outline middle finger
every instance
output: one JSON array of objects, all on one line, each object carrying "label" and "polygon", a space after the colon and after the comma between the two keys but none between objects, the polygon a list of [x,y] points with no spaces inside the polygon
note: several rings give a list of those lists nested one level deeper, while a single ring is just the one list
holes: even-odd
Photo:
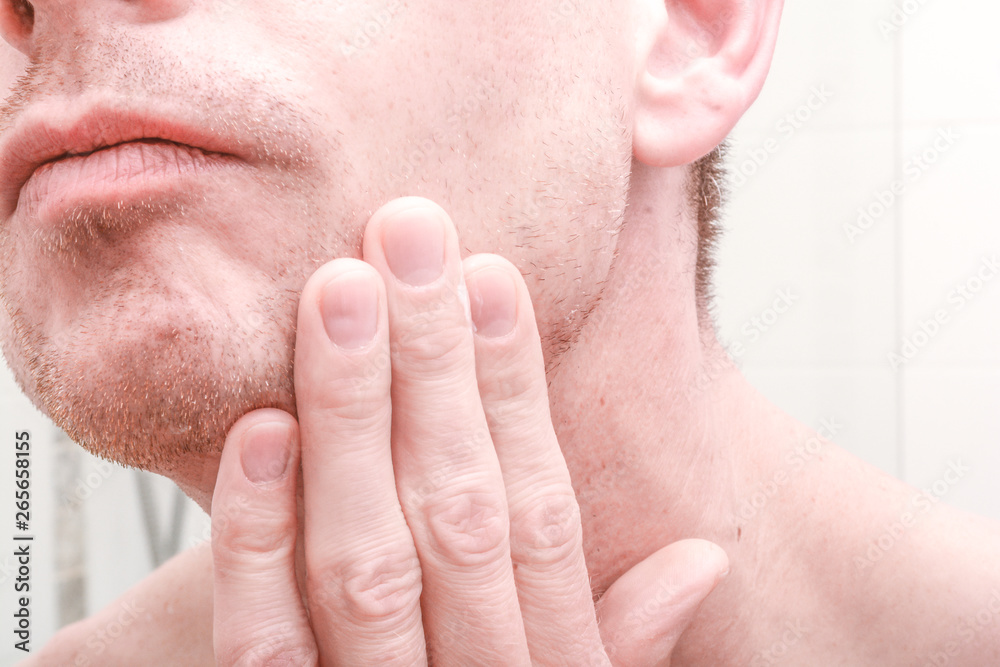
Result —
[{"label": "middle finger", "polygon": [[510,558],[508,513],[502,475],[478,393],[474,346],[457,233],[445,210],[426,199],[404,198],[384,206],[370,220],[364,238],[364,259],[381,273],[386,286],[392,356],[392,427],[393,461],[399,498],[420,559],[423,588],[421,600],[426,641],[434,664],[530,664]]}]

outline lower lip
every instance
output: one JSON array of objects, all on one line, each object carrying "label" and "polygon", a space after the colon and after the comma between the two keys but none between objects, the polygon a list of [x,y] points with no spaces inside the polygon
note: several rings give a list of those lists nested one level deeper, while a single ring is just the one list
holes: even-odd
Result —
[{"label": "lower lip", "polygon": [[133,201],[178,187],[182,180],[212,172],[239,162],[235,157],[205,152],[195,148],[166,141],[143,140],[124,143],[81,156],[66,157],[43,165],[36,170],[22,188],[18,208],[44,221],[81,205],[111,205],[125,201]]}]

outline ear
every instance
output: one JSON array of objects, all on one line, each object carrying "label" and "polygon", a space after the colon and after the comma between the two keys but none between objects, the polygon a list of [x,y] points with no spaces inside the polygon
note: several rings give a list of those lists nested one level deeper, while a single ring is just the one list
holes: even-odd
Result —
[{"label": "ear", "polygon": [[653,167],[679,166],[693,162],[707,154],[723,141],[761,90],[772,58],[783,0],[636,0],[641,7],[637,23],[636,84],[634,105],[633,152],[638,161]]},{"label": "ear", "polygon": [[24,55],[30,55],[30,38],[34,22],[34,6],[25,0],[0,0],[0,37]]}]

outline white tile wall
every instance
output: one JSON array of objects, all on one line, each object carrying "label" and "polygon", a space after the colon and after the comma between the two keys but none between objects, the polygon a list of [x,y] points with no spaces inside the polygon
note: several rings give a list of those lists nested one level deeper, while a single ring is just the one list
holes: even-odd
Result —
[{"label": "white tile wall", "polygon": [[[1000,494],[994,481],[1000,474],[1000,277],[984,286],[973,301],[950,318],[911,361],[895,371],[886,356],[938,309],[952,307],[948,294],[975,274],[983,259],[1000,252],[995,191],[1000,174],[1000,46],[993,34],[1000,19],[1000,6],[985,0],[909,3],[920,7],[898,30],[886,35],[895,3],[888,0],[789,0],[771,77],[759,100],[734,133],[733,165],[745,164],[771,138],[779,146],[733,195],[719,257],[717,313],[723,339],[747,343],[741,362],[747,375],[774,401],[809,426],[831,417],[843,426],[836,439],[850,451],[916,485],[932,483],[957,459],[973,469],[949,494],[948,502],[1000,519]],[[152,566],[139,510],[134,472],[108,468],[82,453],[77,476],[80,484],[100,480],[82,506],[86,529],[86,611],[93,612],[139,580]],[[57,545],[51,520],[59,501],[54,485],[54,429],[23,399],[4,370],[0,375],[0,439],[10,439],[16,428],[33,433],[36,526],[33,608],[36,646],[57,628],[55,558]],[[954,128],[960,138],[852,243],[843,229],[903,172],[905,160],[927,147],[939,128]],[[795,295],[794,307],[751,341],[745,325],[768,308],[782,289]],[[833,95],[792,133],[778,123],[805,103],[818,85]],[[204,535],[207,519],[193,503],[186,509],[184,545]],[[162,524],[168,520],[170,483],[156,479]],[[0,585],[7,587],[11,573],[8,558],[0,556]],[[0,664],[11,664],[16,657],[6,642],[0,646]],[[11,497],[11,479],[1,476],[0,496]],[[2,595],[0,614],[10,619],[12,600]]]},{"label": "white tile wall", "polygon": [[[772,74],[759,100],[734,133],[733,167],[742,165],[767,136],[776,136],[775,122],[795,110],[810,87],[824,83],[833,95],[733,197],[718,261],[718,321],[724,339],[740,340],[740,330],[780,284],[802,296],[792,311],[749,347],[742,360],[745,373],[768,397],[810,426],[825,414],[838,417],[847,426],[837,440],[850,451],[915,485],[937,480],[952,459],[975,465],[947,500],[967,510],[1000,518],[1000,495],[994,481],[1000,473],[1000,427],[997,391],[1000,374],[1000,273],[994,277],[989,260],[1000,257],[1000,239],[995,192],[1000,173],[1000,47],[993,36],[1000,8],[982,0],[907,3],[880,0],[838,3],[788,2]],[[895,369],[887,356],[908,341],[920,345],[911,359]],[[843,226],[858,222],[859,207],[875,214],[862,234],[846,234]],[[956,290],[964,285],[975,298],[967,299]],[[898,179],[900,195],[887,193]],[[927,322],[941,311],[941,325]]]},{"label": "white tile wall", "polygon": [[1000,431],[1000,370],[994,365],[968,364],[943,364],[930,367],[916,367],[908,372],[904,388],[907,408],[904,425],[907,444],[907,481],[919,487],[930,485],[941,477],[953,462],[963,471],[960,482],[949,489],[946,502],[995,517],[1000,516],[1000,491],[997,487],[1000,458],[998,435]]},{"label": "white tile wall", "polygon": [[791,0],[785,2],[782,30],[765,92],[756,108],[744,117],[740,127],[757,131],[772,129],[774,121],[802,103],[808,91],[815,85],[824,84],[835,94],[829,105],[810,125],[838,128],[879,125],[886,126],[892,123],[893,42],[882,37],[877,26],[878,20],[891,12],[891,0],[841,0],[837,2],[823,2],[816,0]]},{"label": "white tile wall", "polygon": [[907,156],[921,156],[938,127],[946,126],[956,135],[955,144],[932,165],[902,203],[904,232],[902,313],[908,332],[939,311],[944,311],[949,323],[913,358],[916,364],[948,365],[957,363],[978,366],[985,362],[997,365],[1000,359],[1000,228],[994,203],[997,184],[1000,180],[1000,124],[993,124],[944,121],[940,123],[913,123],[904,129],[903,138]]},{"label": "white tile wall", "polygon": [[[733,205],[726,216],[726,232],[719,257],[718,305],[723,335],[737,335],[751,318],[770,305],[779,289],[789,290],[796,301],[774,326],[752,343],[747,343],[746,361],[777,363],[841,363],[881,361],[893,335],[892,314],[894,300],[892,267],[893,231],[891,215],[850,244],[843,225],[855,223],[856,209],[872,198],[872,184],[890,184],[893,171],[891,132],[887,128],[821,129],[807,126],[786,140],[755,176],[733,191]],[[755,133],[746,136],[742,132],[733,140],[732,167],[747,172],[767,141]]]},{"label": "white tile wall", "polygon": [[996,44],[996,27],[1000,21],[1000,5],[983,0],[950,0],[946,2],[920,1],[921,8],[898,34],[903,57],[902,82],[902,119],[906,122],[971,121],[980,120],[995,124],[1000,117],[1000,88],[996,85],[1000,72],[1000,51]]}]

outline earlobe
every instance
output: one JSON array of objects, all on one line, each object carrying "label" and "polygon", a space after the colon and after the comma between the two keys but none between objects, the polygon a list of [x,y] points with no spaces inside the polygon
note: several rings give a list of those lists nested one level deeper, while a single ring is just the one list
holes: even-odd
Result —
[{"label": "earlobe", "polygon": [[678,166],[696,161],[722,142],[760,92],[771,62],[783,0],[638,0],[643,8],[636,26],[637,47],[633,151],[637,160],[652,167]]},{"label": "earlobe", "polygon": [[30,55],[30,39],[34,26],[34,6],[26,0],[0,0],[0,37],[24,55]]}]

